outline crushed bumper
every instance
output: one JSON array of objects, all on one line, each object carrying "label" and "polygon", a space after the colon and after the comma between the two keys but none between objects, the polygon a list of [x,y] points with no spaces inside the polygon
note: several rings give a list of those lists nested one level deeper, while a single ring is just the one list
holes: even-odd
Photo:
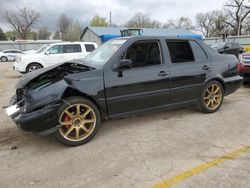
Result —
[{"label": "crushed bumper", "polygon": [[54,132],[59,128],[60,128],[58,125],[57,110],[60,105],[60,103],[55,103],[57,104],[51,104],[44,107],[35,111],[30,112],[28,113],[24,113],[20,111],[12,115],[11,116],[11,117],[18,127],[26,131],[31,131],[43,136],[50,134]]}]

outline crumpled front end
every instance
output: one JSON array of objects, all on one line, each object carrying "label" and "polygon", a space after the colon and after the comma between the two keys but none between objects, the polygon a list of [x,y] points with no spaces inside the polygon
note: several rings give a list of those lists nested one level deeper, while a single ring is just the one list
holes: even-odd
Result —
[{"label": "crumpled front end", "polygon": [[58,66],[50,69],[41,73],[36,76],[34,76],[35,71],[33,72],[31,78],[28,74],[26,78],[22,78],[16,87],[16,94],[12,97],[10,101],[10,105],[16,105],[17,111],[10,115],[13,120],[17,125],[19,127],[26,131],[30,131],[35,132],[41,135],[47,135],[56,131],[61,126],[58,123],[58,117],[57,113],[58,109],[64,101],[62,98],[62,96],[68,87],[72,87],[64,80],[65,75],[73,74],[90,70],[91,68],[80,64],[72,63],[65,63]]}]

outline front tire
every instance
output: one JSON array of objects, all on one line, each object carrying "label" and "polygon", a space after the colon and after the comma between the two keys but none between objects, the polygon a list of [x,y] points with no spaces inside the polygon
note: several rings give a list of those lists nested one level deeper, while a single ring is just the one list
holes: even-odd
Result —
[{"label": "front tire", "polygon": [[200,98],[199,107],[200,110],[205,113],[213,113],[217,111],[218,111],[222,104],[224,96],[224,91],[223,87],[220,82],[214,80],[207,83],[203,90]]},{"label": "front tire", "polygon": [[2,62],[7,62],[8,60],[8,58],[4,56],[2,56],[1,59]]},{"label": "front tire", "polygon": [[58,110],[58,120],[61,127],[58,131],[55,132],[55,136],[57,140],[63,144],[70,146],[76,146],[84,144],[90,141],[96,134],[100,126],[101,118],[100,112],[94,103],[87,99],[82,97],[71,97],[64,100],[68,102],[63,103],[61,107]]},{"label": "front tire", "polygon": [[26,73],[31,72],[35,70],[37,70],[43,68],[40,64],[36,63],[32,63],[28,65],[26,69]]}]

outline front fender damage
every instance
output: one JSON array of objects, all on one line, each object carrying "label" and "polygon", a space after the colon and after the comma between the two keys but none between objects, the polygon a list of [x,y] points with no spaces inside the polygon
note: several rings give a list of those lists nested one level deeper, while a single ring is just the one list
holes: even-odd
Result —
[{"label": "front fender damage", "polygon": [[[73,63],[65,63],[41,73],[35,77],[33,76],[28,82],[27,78],[22,80],[17,84],[16,93],[11,99],[10,104],[17,104],[20,108],[19,112],[11,116],[15,123],[24,130],[36,132],[41,135],[46,135],[52,133],[61,127],[58,124],[58,117],[57,112],[60,105],[65,101],[61,99],[67,88],[71,87],[64,79],[65,76],[72,74],[88,71],[94,69],[81,64]],[[24,84],[23,80],[27,83]]]}]

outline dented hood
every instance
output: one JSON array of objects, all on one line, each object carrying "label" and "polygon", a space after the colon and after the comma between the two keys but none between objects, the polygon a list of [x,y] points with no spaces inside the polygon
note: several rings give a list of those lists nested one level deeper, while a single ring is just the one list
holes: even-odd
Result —
[{"label": "dented hood", "polygon": [[78,60],[75,61],[73,61],[61,63],[54,65],[41,69],[34,71],[24,75],[19,81],[16,86],[16,89],[20,89],[26,86],[28,83],[49,72],[52,72],[53,70],[62,69],[65,67],[67,67],[70,71],[70,67],[72,67],[72,70],[77,64],[80,68],[81,65],[82,70],[78,71],[81,72],[86,71],[87,68],[95,69],[92,67],[90,67],[86,65],[84,65],[82,61]]}]

